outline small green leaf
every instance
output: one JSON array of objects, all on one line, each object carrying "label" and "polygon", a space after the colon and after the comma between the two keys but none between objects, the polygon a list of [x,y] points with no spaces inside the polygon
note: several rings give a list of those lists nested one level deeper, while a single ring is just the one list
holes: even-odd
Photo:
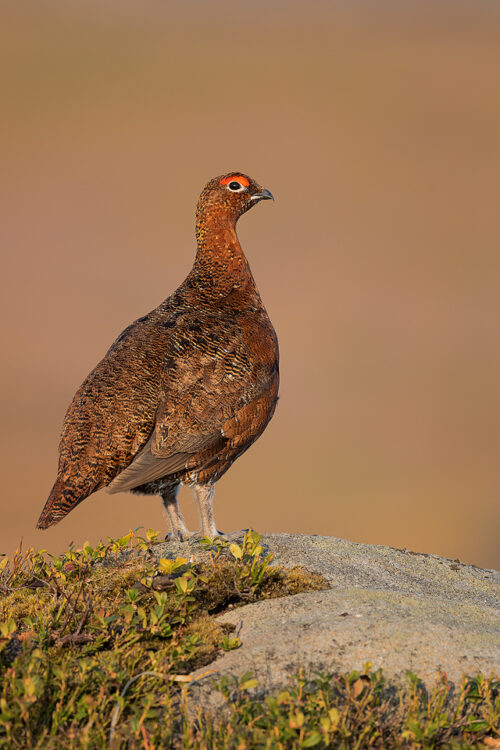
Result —
[{"label": "small green leaf", "polygon": [[174,568],[174,561],[170,559],[161,558],[159,562],[158,569],[162,574],[168,574],[172,572]]},{"label": "small green leaf", "polygon": [[303,726],[305,717],[303,712],[297,711],[289,717],[289,727],[292,729],[299,729]]},{"label": "small green leaf", "polygon": [[239,685],[242,690],[249,690],[258,686],[258,680],[254,678],[250,679],[249,679]]},{"label": "small green leaf", "polygon": [[225,634],[222,639],[221,647],[224,651],[228,651],[239,648],[241,645],[241,641],[238,637],[230,638]]},{"label": "small green leaf", "polygon": [[321,734],[317,731],[313,731],[307,738],[302,741],[301,747],[306,748],[313,747],[320,743],[323,738]]},{"label": "small green leaf", "polygon": [[0,635],[5,638],[7,638],[13,634],[17,629],[16,621],[12,618],[10,618],[6,621],[0,623]]},{"label": "small green leaf", "polygon": [[180,578],[176,578],[175,581],[176,586],[179,592],[179,593],[183,594],[187,592],[188,588],[188,581],[186,578],[182,577]]},{"label": "small green leaf", "polygon": [[471,719],[466,726],[467,731],[476,732],[481,732],[489,728],[489,723],[485,721],[481,720],[477,720]]},{"label": "small green leaf", "polygon": [[128,598],[130,602],[132,602],[136,601],[139,597],[139,591],[135,588],[131,588],[126,591],[126,593]]},{"label": "small green leaf", "polygon": [[231,543],[229,546],[230,551],[235,558],[240,560],[243,556],[243,552],[239,545],[235,544],[236,543]]}]

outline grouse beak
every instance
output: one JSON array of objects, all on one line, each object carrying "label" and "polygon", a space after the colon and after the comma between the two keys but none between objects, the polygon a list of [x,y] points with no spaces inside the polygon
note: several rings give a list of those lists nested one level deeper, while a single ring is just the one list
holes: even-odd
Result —
[{"label": "grouse beak", "polygon": [[255,200],[258,201],[263,200],[267,200],[269,199],[274,200],[274,197],[272,193],[267,189],[262,189],[259,193],[255,193],[251,196],[251,200]]}]

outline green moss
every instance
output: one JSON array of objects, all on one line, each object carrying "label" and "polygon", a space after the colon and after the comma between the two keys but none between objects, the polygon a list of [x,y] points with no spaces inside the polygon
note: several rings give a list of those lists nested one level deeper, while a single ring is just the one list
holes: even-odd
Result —
[{"label": "green moss", "polygon": [[47,612],[50,608],[51,600],[51,595],[48,591],[32,590],[24,587],[13,591],[7,596],[0,596],[0,622],[12,618],[17,622],[21,622],[26,617],[36,618],[42,616],[46,616]]},{"label": "green moss", "polygon": [[329,582],[320,574],[308,570],[300,566],[295,566],[289,570],[280,566],[275,566],[271,570],[263,588],[262,594],[262,598],[272,598],[284,596],[288,596],[313,591],[320,591],[330,588]]},{"label": "green moss", "polygon": [[113,710],[121,704],[120,693],[134,675],[148,674],[158,684],[151,697],[140,678],[127,693],[129,716],[149,717],[164,709],[171,693],[180,692],[176,680],[215,659],[219,652],[240,646],[239,639],[230,637],[227,627],[216,622],[213,615],[229,606],[306,589],[315,584],[293,571],[288,578],[285,570],[272,569],[255,532],[249,532],[241,546],[216,544],[210,563],[196,565],[184,559],[151,561],[150,549],[156,535],[149,531],[144,539],[131,533],[93,548],[87,542],[81,550],[72,549],[56,559],[33,550],[17,553],[11,561],[3,560],[0,569],[0,742],[11,747],[80,747],[86,736],[92,745],[106,744]]}]

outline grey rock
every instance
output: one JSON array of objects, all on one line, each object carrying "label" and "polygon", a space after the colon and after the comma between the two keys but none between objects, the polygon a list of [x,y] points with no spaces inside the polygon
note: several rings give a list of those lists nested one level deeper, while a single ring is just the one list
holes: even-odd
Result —
[{"label": "grey rock", "polygon": [[[420,554],[388,547],[359,544],[329,537],[281,534],[264,536],[263,543],[275,555],[274,562],[287,567],[300,565],[325,575],[332,589],[254,603],[223,614],[218,620],[238,626],[242,647],[222,655],[212,664],[192,675],[197,680],[210,670],[212,676],[237,675],[250,670],[257,678],[261,690],[282,686],[299,669],[327,671],[361,670],[368,660],[375,668],[382,667],[388,677],[400,682],[409,669],[429,684],[434,683],[438,671],[444,671],[452,681],[459,682],[464,674],[500,674],[500,573],[427,554]],[[173,544],[169,542],[155,548],[155,554],[163,557],[180,555],[197,559],[206,555],[194,544]],[[218,702],[205,678],[196,683],[197,697],[205,703]]]}]

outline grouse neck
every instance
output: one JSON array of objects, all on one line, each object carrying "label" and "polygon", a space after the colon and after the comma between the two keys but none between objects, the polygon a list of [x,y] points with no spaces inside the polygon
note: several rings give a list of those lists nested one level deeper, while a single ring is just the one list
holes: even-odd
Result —
[{"label": "grouse neck", "polygon": [[192,272],[196,277],[199,284],[208,286],[212,288],[217,287],[229,291],[233,289],[249,286],[255,290],[254,281],[248,263],[237,236],[235,226],[236,220],[231,217],[199,212],[196,223],[197,253]]}]

